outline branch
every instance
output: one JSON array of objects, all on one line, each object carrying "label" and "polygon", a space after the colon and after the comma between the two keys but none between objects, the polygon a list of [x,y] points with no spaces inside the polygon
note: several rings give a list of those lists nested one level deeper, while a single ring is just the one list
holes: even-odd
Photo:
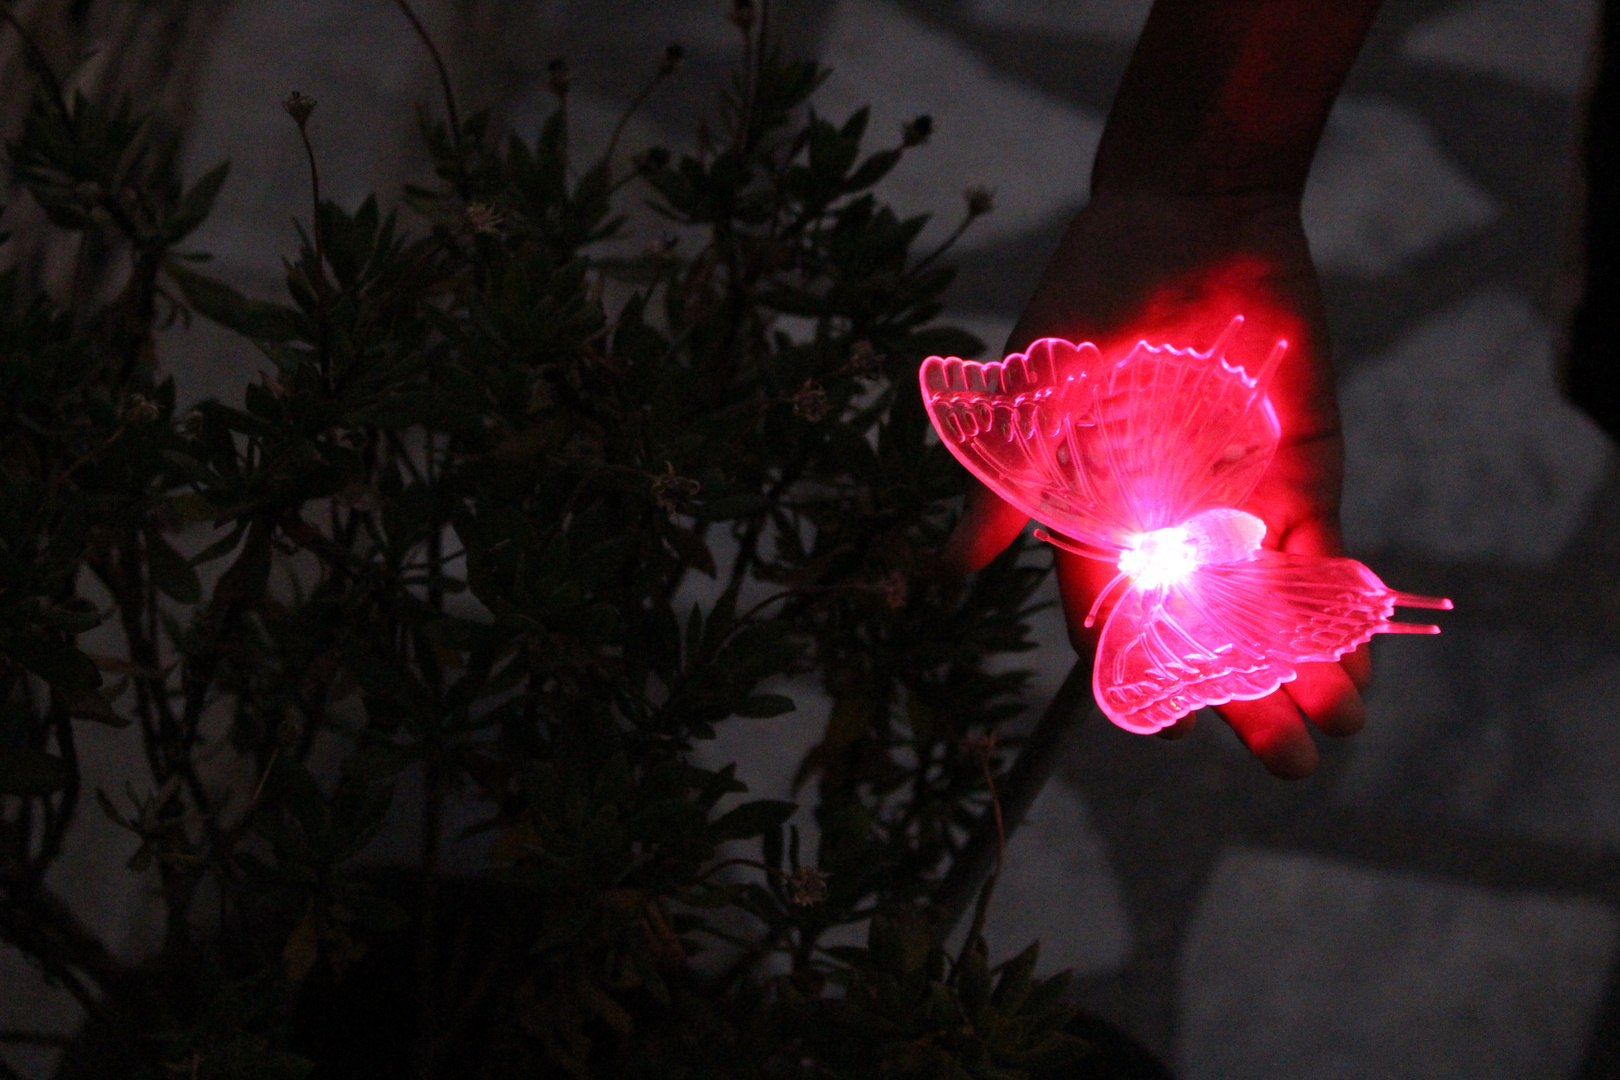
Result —
[{"label": "branch", "polygon": [[6,0],[0,0],[0,19],[12,26],[22,40],[29,65],[45,85],[52,99],[64,117],[70,116],[70,112],[62,85],[41,48],[14,13]]},{"label": "branch", "polygon": [[1053,772],[1070,730],[1077,725],[1082,716],[1097,712],[1089,697],[1091,666],[1083,661],[1077,661],[1043,714],[1002,784],[999,806],[1005,830],[998,827],[995,803],[986,809],[975,826],[974,832],[933,894],[933,902],[941,911],[936,930],[940,939],[946,938],[972,902],[983,880],[995,864],[1000,837],[1016,830]]},{"label": "branch", "polygon": [[457,105],[447,67],[435,42],[407,0],[395,0],[396,4],[411,24],[415,32],[428,51],[437,72],[445,102],[453,143],[457,157],[458,193],[464,201],[471,197],[466,175],[465,156],[462,143],[462,130]]}]

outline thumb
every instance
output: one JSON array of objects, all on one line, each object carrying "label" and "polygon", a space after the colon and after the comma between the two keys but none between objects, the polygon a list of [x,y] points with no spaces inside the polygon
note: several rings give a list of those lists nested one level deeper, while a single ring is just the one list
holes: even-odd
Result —
[{"label": "thumb", "polygon": [[963,515],[957,524],[942,553],[942,562],[949,571],[958,575],[973,573],[985,566],[1010,545],[1028,523],[1028,517],[1002,499],[977,478],[972,477],[970,483]]}]

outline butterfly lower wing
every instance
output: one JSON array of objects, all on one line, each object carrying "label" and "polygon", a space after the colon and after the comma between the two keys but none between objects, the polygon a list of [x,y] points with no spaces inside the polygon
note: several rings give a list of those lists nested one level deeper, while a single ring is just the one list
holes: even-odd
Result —
[{"label": "butterfly lower wing", "polygon": [[1389,621],[1397,606],[1449,608],[1450,602],[1391,591],[1364,565],[1352,559],[1310,557],[1266,551],[1247,561],[1198,567],[1183,583],[1155,590],[1129,589],[1112,611],[1101,636],[1094,671],[1094,692],[1100,707],[1120,728],[1145,734],[1164,729],[1180,717],[1202,707],[1265,697],[1297,676],[1299,663],[1336,660],[1380,632],[1434,633],[1438,628]]}]

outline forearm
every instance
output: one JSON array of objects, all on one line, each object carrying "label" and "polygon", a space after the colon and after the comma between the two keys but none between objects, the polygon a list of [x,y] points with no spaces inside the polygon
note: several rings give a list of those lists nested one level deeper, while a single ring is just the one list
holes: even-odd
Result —
[{"label": "forearm", "polygon": [[1139,190],[1188,195],[1300,194],[1327,116],[1382,0],[1157,0],[1126,72],[1109,117],[1093,169],[1092,191]]}]

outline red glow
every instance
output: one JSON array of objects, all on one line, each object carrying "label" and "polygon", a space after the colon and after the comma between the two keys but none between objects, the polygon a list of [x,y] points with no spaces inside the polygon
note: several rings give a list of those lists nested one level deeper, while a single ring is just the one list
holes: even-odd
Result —
[{"label": "red glow", "polygon": [[995,364],[930,356],[919,377],[928,412],[943,440],[962,463],[1017,509],[1052,526],[1060,536],[1039,529],[1036,535],[1075,553],[1117,563],[1128,586],[1104,625],[1094,669],[1094,692],[1101,708],[1119,726],[1137,732],[1156,732],[1197,707],[1265,697],[1296,677],[1298,663],[1335,660],[1380,632],[1435,633],[1439,628],[1389,622],[1396,605],[1449,609],[1449,601],[1395,593],[1355,560],[1294,555],[1261,549],[1266,525],[1240,508],[1266,473],[1282,432],[1266,388],[1289,345],[1283,339],[1235,364],[1229,352],[1245,320],[1232,317],[1207,350],[1137,341],[1106,356],[1096,345],[1045,338]]}]

